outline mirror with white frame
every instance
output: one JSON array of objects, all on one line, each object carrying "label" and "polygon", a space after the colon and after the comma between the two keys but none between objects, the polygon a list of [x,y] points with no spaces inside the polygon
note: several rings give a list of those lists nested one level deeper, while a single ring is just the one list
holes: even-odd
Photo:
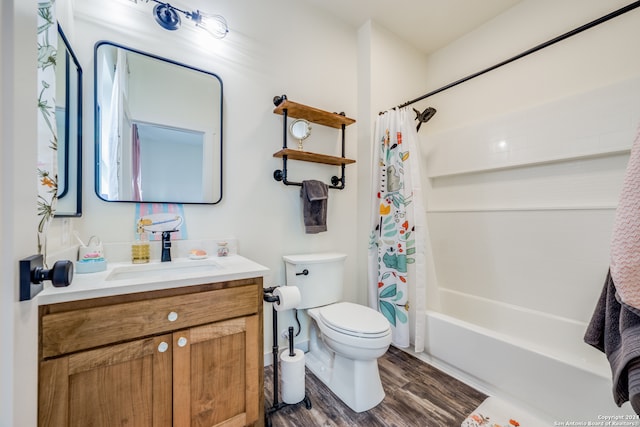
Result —
[{"label": "mirror with white frame", "polygon": [[55,68],[56,82],[56,100],[55,113],[57,133],[58,175],[58,199],[55,212],[55,217],[77,217],[82,215],[82,69],[76,56],[62,28],[58,24],[58,45]]},{"label": "mirror with white frame", "polygon": [[167,59],[108,42],[97,42],[95,49],[95,62],[96,184],[95,189],[98,196],[105,201],[136,202],[159,202],[209,204],[219,203],[222,197],[222,81],[216,74],[198,69]]}]

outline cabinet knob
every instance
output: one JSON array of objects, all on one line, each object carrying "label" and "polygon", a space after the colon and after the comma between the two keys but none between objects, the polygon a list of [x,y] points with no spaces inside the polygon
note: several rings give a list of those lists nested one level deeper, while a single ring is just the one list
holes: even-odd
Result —
[{"label": "cabinet knob", "polygon": [[177,343],[179,347],[183,347],[187,345],[187,338],[183,337],[180,337],[177,342]]},{"label": "cabinet knob", "polygon": [[169,347],[168,343],[163,341],[158,346],[158,351],[161,353],[163,353],[167,351]]},{"label": "cabinet knob", "polygon": [[177,320],[178,318],[178,313],[173,311],[169,313],[167,317],[170,322],[173,322]]}]

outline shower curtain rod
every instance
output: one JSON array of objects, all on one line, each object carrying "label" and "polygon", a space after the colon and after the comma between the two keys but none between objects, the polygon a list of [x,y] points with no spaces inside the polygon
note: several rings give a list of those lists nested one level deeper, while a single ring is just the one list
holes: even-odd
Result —
[{"label": "shower curtain rod", "polygon": [[527,50],[515,56],[475,73],[446,85],[423,95],[417,98],[393,108],[402,108],[410,105],[451,88],[503,66],[529,55],[542,49],[550,46],[558,42],[573,36],[632,10],[640,7],[640,0],[639,0],[592,21]]}]

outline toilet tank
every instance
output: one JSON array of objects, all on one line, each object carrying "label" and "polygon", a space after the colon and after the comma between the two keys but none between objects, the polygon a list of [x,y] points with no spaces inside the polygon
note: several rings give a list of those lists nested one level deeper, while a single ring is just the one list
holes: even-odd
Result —
[{"label": "toilet tank", "polygon": [[[347,254],[335,253],[318,253],[314,254],[288,255],[284,257],[286,272],[286,285],[299,287],[301,297],[299,309],[317,307],[341,301],[343,297],[344,262]],[[304,270],[308,270],[308,274],[301,274]]]}]

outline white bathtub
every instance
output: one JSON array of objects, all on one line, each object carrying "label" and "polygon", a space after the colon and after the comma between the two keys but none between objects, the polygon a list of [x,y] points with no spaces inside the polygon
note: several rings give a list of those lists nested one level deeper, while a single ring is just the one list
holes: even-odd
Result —
[{"label": "white bathtub", "polygon": [[619,409],[612,399],[610,370],[605,355],[581,341],[587,325],[575,321],[450,291],[446,291],[441,297],[442,306],[448,314],[428,310],[426,318],[425,358],[446,371],[459,374],[481,390],[517,403],[551,424],[570,421],[601,421],[604,417],[616,415],[636,417],[628,402]]}]

